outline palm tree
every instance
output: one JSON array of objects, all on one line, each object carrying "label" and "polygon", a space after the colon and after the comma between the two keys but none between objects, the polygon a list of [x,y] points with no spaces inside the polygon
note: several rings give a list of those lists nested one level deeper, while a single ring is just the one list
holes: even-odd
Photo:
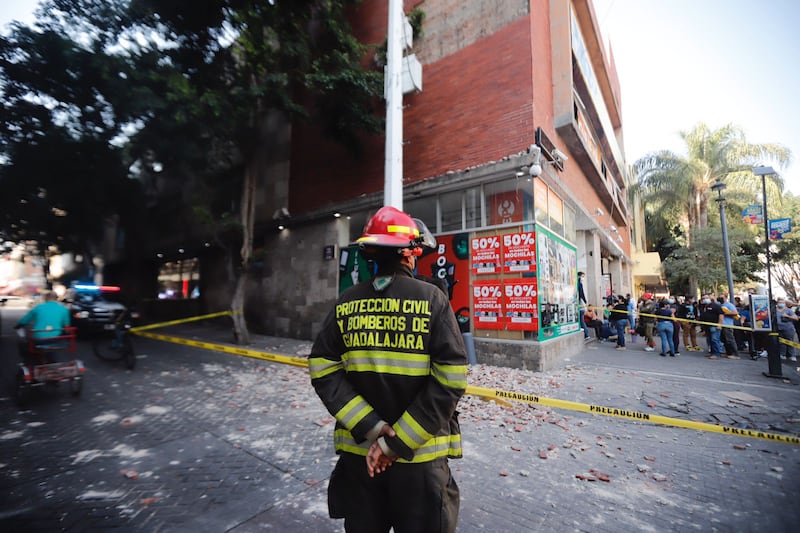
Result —
[{"label": "palm tree", "polygon": [[[636,162],[633,167],[637,177],[636,191],[640,194],[647,214],[663,217],[668,221],[665,227],[676,226],[681,228],[681,235],[674,236],[682,240],[687,248],[692,248],[692,235],[694,231],[708,226],[708,205],[712,194],[711,186],[718,180],[725,182],[728,188],[727,195],[731,198],[741,197],[752,198],[761,193],[761,178],[752,174],[752,167],[762,162],[772,163],[780,168],[785,167],[791,159],[791,152],[780,144],[749,144],[739,126],[728,125],[714,131],[703,123],[699,123],[690,131],[680,133],[687,146],[687,156],[682,156],[669,151],[661,151],[649,154]],[[778,175],[770,176],[768,197],[779,201],[783,188],[783,181]],[[697,283],[695,278],[690,283],[690,289],[696,293]]]}]

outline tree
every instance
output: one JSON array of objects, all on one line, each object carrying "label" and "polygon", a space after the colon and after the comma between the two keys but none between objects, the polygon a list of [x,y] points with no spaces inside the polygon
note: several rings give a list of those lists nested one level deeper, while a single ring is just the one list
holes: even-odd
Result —
[{"label": "tree", "polygon": [[[691,294],[691,281],[695,280],[701,291],[716,294],[727,291],[727,277],[724,251],[719,227],[709,227],[695,230],[692,240],[693,247],[678,247],[666,258],[662,261],[665,276],[668,281],[670,291],[676,294]],[[733,277],[741,283],[760,280],[756,273],[762,268],[757,255],[753,250],[755,244],[750,231],[740,226],[734,226],[729,231],[729,242]]]},{"label": "tree", "polygon": [[4,193],[0,197],[0,234],[7,240],[26,244],[47,260],[51,254],[74,251],[91,258],[93,245],[100,236],[104,221],[113,218],[127,224],[136,209],[137,187],[127,178],[120,149],[111,142],[120,132],[120,124],[106,96],[116,91],[115,80],[107,73],[124,71],[124,66],[114,59],[80,45],[67,36],[58,22],[43,20],[37,28],[15,25],[9,35],[0,36],[0,77],[3,97],[0,106],[0,185]]},{"label": "tree", "polygon": [[[666,218],[668,226],[680,228],[674,235],[678,242],[691,250],[694,248],[692,240],[696,230],[709,227],[708,207],[712,192],[711,187],[718,179],[728,186],[727,195],[731,204],[741,198],[754,196],[760,191],[761,179],[752,174],[752,166],[763,161],[770,161],[782,167],[788,163],[791,157],[790,151],[779,144],[749,144],[740,128],[730,125],[712,131],[704,124],[700,123],[690,131],[680,133],[687,146],[687,155],[683,156],[669,151],[662,151],[649,154],[635,163],[634,167],[637,178],[636,191],[641,194],[646,213],[655,214]],[[769,186],[773,193],[768,195],[772,198],[779,198],[783,187],[782,180],[777,176],[771,176]],[[693,275],[688,279],[690,292],[696,293],[698,278]]]},{"label": "tree", "polygon": [[[224,183],[239,182],[239,187],[224,189],[241,191],[238,214],[241,236],[234,270],[235,286],[231,306],[235,310],[244,308],[244,296],[253,250],[256,184],[263,179],[266,171],[260,154],[271,141],[265,122],[275,112],[294,118],[314,117],[326,133],[357,152],[359,131],[379,132],[381,124],[373,107],[382,90],[382,73],[361,67],[367,49],[354,38],[346,17],[347,1],[320,1],[264,2],[260,0],[216,1],[204,2],[199,10],[195,1],[183,0],[169,4],[153,0],[134,2],[131,28],[141,33],[147,26],[172,45],[166,48],[154,39],[142,47],[142,58],[157,51],[170,59],[154,80],[165,84],[164,93],[172,113],[151,118],[133,142],[143,150],[154,153],[168,171],[175,166],[162,143],[147,142],[154,129],[181,127],[189,130],[180,143],[193,142],[202,147],[198,161],[183,160],[183,172],[200,177],[204,187],[218,191],[221,176]],[[228,208],[206,203],[194,206],[196,211],[227,229],[233,217]],[[250,342],[244,315],[234,314],[234,332],[238,343]]]},{"label": "tree", "polygon": [[[382,72],[364,66],[368,48],[355,39],[347,19],[347,9],[355,0],[300,0],[269,2],[254,0],[161,1],[157,0],[49,0],[39,14],[53,34],[61,39],[64,47],[101,65],[95,85],[82,80],[56,79],[54,84],[60,92],[48,99],[69,110],[86,101],[81,118],[94,108],[98,117],[113,122],[102,129],[110,134],[98,137],[98,152],[118,155],[118,169],[146,184],[150,179],[173,191],[170,215],[184,218],[186,227],[197,227],[213,236],[227,254],[234,288],[231,309],[244,308],[244,292],[253,252],[256,183],[263,181],[267,172],[261,154],[273,140],[267,122],[277,114],[287,121],[313,119],[325,133],[358,154],[360,135],[382,132],[382,121],[375,108],[382,91]],[[250,342],[244,315],[234,314],[234,332],[238,343]],[[77,82],[88,94],[73,94],[65,90]],[[50,137],[36,122],[31,128],[36,136]],[[9,43],[10,54],[18,53],[22,47]],[[22,83],[20,101],[30,88]],[[29,59],[18,61],[8,60],[24,68]],[[16,164],[14,153],[8,158]]]},{"label": "tree", "polygon": [[[783,206],[783,216],[791,218],[793,226],[792,232],[782,239],[771,242],[771,261],[773,278],[792,300],[797,302],[800,297],[800,230],[796,227],[800,220],[800,198],[789,193],[784,199]],[[772,218],[782,218],[780,215]]]}]

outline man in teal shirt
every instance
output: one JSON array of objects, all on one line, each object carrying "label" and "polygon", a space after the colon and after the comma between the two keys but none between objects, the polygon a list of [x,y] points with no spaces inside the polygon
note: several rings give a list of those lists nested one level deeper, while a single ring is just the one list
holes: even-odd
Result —
[{"label": "man in teal shirt", "polygon": [[64,328],[70,325],[70,317],[68,309],[56,301],[56,293],[49,291],[45,293],[45,302],[39,304],[34,307],[25,315],[20,319],[16,326],[18,328],[29,326],[33,333],[34,338],[43,339],[62,335]]}]

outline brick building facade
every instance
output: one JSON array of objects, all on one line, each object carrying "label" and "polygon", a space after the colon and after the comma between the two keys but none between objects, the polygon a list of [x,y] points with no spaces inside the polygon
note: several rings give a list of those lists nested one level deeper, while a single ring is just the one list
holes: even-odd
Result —
[{"label": "brick building facade", "polygon": [[[421,34],[411,50],[422,64],[423,90],[404,96],[403,177],[405,210],[423,219],[444,243],[499,242],[527,233],[552,244],[549,264],[543,247],[530,252],[539,255],[535,273],[485,275],[474,268],[474,255],[459,266],[456,288],[464,306],[462,321],[474,337],[479,361],[543,370],[581,347],[584,338],[578,327],[574,289],[576,271],[585,271],[589,303],[598,304],[607,293],[631,293],[631,255],[643,247],[641,229],[626,200],[627,171],[622,146],[620,91],[612,59],[603,44],[590,0],[406,0],[404,10],[421,9],[425,15]],[[259,204],[263,269],[248,291],[247,315],[254,328],[268,334],[310,339],[315,336],[327,311],[352,272],[348,262],[355,252],[347,246],[358,235],[369,215],[383,204],[384,137],[364,138],[364,153],[355,158],[307,125],[277,122],[273,126],[286,141],[271,148]],[[518,287],[526,281],[534,287],[529,328],[514,326],[506,299],[502,303],[502,327],[479,328],[475,287]],[[380,46],[386,35],[388,1],[364,0],[353,12],[354,29],[363,41]],[[531,176],[537,148],[541,148],[541,175]],[[207,289],[206,299],[222,298],[224,289]],[[213,276],[213,264],[205,272]]]}]

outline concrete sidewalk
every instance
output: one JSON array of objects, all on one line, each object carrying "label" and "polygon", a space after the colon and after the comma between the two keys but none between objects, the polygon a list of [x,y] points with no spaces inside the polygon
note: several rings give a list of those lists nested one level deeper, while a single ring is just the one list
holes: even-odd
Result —
[{"label": "concrete sidewalk", "polygon": [[[342,523],[327,518],[326,483],[336,459],[332,444],[333,420],[316,397],[305,369],[139,337],[134,343],[140,359],[134,372],[86,357],[88,373],[83,397],[77,400],[56,391],[22,412],[7,398],[0,398],[0,529],[35,531],[95,531],[114,527],[122,531],[342,532]],[[462,497],[459,532],[584,531],[588,532],[699,531],[794,531],[800,519],[800,446],[514,402],[497,402],[467,395],[459,403],[465,458],[451,463]],[[700,352],[667,359],[633,345],[622,353],[609,344],[589,343],[578,357],[556,370],[540,373],[478,364],[470,367],[470,385],[795,436],[800,430],[800,375],[784,364],[785,381],[764,377],[766,360],[708,360]],[[211,324],[195,323],[157,331],[206,342],[230,343],[231,331]],[[250,349],[301,357],[310,351],[311,342],[254,335]],[[1,346],[8,358],[15,348],[6,335]]]},{"label": "concrete sidewalk", "polygon": [[[451,463],[462,490],[462,508],[459,531],[682,531],[693,529],[708,531],[792,531],[800,519],[800,446],[699,431],[511,402],[505,405],[466,395],[459,407],[464,436],[465,459]],[[800,375],[795,367],[783,366],[784,379],[766,378],[767,360],[709,360],[703,352],[689,352],[673,358],[644,351],[642,342],[629,344],[627,351],[615,351],[613,343],[588,343],[582,353],[559,369],[542,373],[481,365],[471,366],[469,384],[677,418],[794,436],[800,434]],[[255,336],[254,348],[301,356],[310,350],[309,342]],[[314,503],[324,510],[324,500]]]}]

